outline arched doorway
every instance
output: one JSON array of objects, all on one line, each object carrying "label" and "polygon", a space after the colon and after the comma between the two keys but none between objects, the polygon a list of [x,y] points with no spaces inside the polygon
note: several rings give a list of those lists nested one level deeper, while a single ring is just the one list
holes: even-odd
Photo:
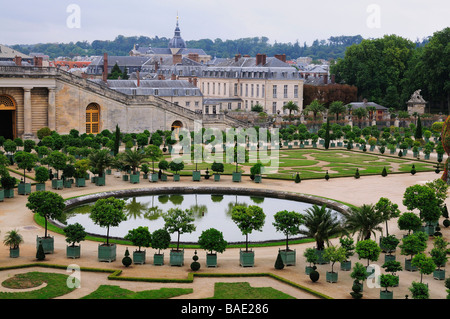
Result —
[{"label": "arched doorway", "polygon": [[16,136],[16,104],[13,98],[7,95],[0,95],[0,136],[2,136],[6,139],[14,139]]},{"label": "arched doorway", "polygon": [[177,120],[178,121],[174,121],[171,126],[171,129],[174,134],[175,138],[179,138],[178,137],[180,130],[183,126],[182,122]]},{"label": "arched doorway", "polygon": [[89,134],[98,134],[100,129],[100,109],[99,105],[95,103],[92,103],[87,106],[86,111],[86,133]]}]

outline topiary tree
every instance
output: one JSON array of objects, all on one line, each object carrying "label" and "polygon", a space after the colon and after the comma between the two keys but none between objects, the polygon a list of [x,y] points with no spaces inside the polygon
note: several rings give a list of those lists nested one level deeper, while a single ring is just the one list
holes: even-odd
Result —
[{"label": "topiary tree", "polygon": [[132,261],[131,257],[129,257],[130,254],[127,247],[126,250],[124,254],[124,258],[122,259],[122,263],[125,267],[129,267],[132,263]]},{"label": "topiary tree", "polygon": [[18,166],[18,168],[23,169],[23,181],[25,184],[26,180],[26,170],[31,171],[32,168],[35,167],[37,160],[38,162],[38,158],[34,153],[30,153],[23,151],[19,151],[14,155],[14,159]]},{"label": "topiary tree", "polygon": [[169,232],[165,229],[158,229],[153,232],[151,236],[152,237],[151,246],[154,249],[158,249],[158,254],[160,254],[160,251],[168,248],[170,243],[171,238]]},{"label": "topiary tree", "polygon": [[150,247],[152,239],[151,233],[149,232],[148,227],[144,226],[140,226],[136,228],[128,231],[128,233],[124,238],[131,241],[132,242],[134,246],[138,246],[138,251],[140,252],[141,251],[141,247]]},{"label": "topiary tree", "polygon": [[289,236],[294,236],[300,233],[300,227],[303,221],[303,216],[295,211],[290,211],[284,210],[278,212],[274,215],[274,219],[273,226],[275,227],[276,231],[281,232],[285,235],[286,239],[286,251],[290,250],[289,249],[288,243],[289,239]]},{"label": "topiary tree", "polygon": [[80,224],[79,223],[75,223],[67,226],[63,229],[64,233],[65,233],[66,239],[65,239],[67,243],[71,244],[72,247],[74,247],[76,243],[81,243],[79,242],[84,241],[87,234],[84,227]]},{"label": "topiary tree", "polygon": [[399,246],[401,249],[401,254],[404,255],[408,255],[412,258],[410,258],[411,262],[414,256],[415,255],[424,252],[427,246],[427,240],[428,236],[423,232],[419,231],[419,232],[414,233],[406,237],[402,238],[402,242]]},{"label": "topiary tree", "polygon": [[368,261],[367,266],[369,266],[369,262],[372,261],[377,261],[379,257],[381,250],[381,249],[377,243],[373,240],[369,239],[365,240],[364,240],[357,242],[355,249],[355,250],[358,255],[359,259],[367,259]]},{"label": "topiary tree", "polygon": [[184,165],[183,161],[171,161],[169,164],[169,169],[176,173],[177,174],[182,170],[184,169]]},{"label": "topiary tree", "polygon": [[219,162],[219,163],[214,161],[211,166],[211,170],[217,174],[225,172],[224,171],[224,164]]},{"label": "topiary tree", "polygon": [[331,262],[331,273],[334,273],[333,267],[336,262],[342,262],[347,259],[346,258],[346,249],[343,247],[330,246],[325,249],[324,253],[323,258]]},{"label": "topiary tree", "polygon": [[428,285],[424,284],[425,283],[412,282],[411,286],[409,288],[412,294],[412,298],[415,299],[429,299],[429,292]]},{"label": "topiary tree", "polygon": [[285,265],[284,264],[280,253],[278,253],[275,263],[274,267],[278,270],[282,270],[283,269]]},{"label": "topiary tree", "polygon": [[315,282],[319,280],[320,276],[319,272],[316,269],[318,268],[315,266],[313,266],[313,270],[310,272],[309,276],[312,282]]},{"label": "topiary tree", "polygon": [[199,262],[198,261],[199,257],[197,256],[197,252],[195,249],[194,256],[192,257],[193,261],[190,266],[191,270],[196,271],[198,271],[199,270],[201,266]]},{"label": "topiary tree", "polygon": [[59,173],[59,171],[64,169],[68,160],[67,156],[63,153],[55,150],[50,153],[47,158],[47,163],[56,170],[56,175],[58,179]]},{"label": "topiary tree", "polygon": [[163,218],[165,222],[164,228],[170,233],[177,233],[177,242],[176,251],[179,251],[179,247],[180,235],[184,233],[190,233],[196,230],[196,226],[192,223],[194,220],[192,211],[188,209],[184,210],[177,208],[172,208],[167,211],[167,213],[163,214]]},{"label": "topiary tree", "polygon": [[42,166],[40,166],[35,169],[35,179],[38,183],[42,184],[46,182],[49,178],[49,173],[48,169]]},{"label": "topiary tree", "polygon": [[100,199],[96,201],[91,210],[90,218],[94,221],[94,223],[102,227],[107,227],[106,245],[109,246],[109,231],[110,227],[116,227],[123,221],[127,219],[124,213],[125,201],[121,199],[117,199],[113,197],[108,197],[110,198]]},{"label": "topiary tree", "polygon": [[[159,160],[161,159],[163,155],[162,151],[159,147],[159,146],[154,145],[150,145],[145,148],[145,152],[148,158],[149,157],[151,159],[152,163],[152,170],[153,174],[155,172],[154,163],[154,162]],[[157,133],[153,134],[154,135]]]},{"label": "topiary tree", "polygon": [[411,264],[419,269],[421,276],[420,283],[422,283],[423,279],[423,274],[432,274],[436,267],[436,265],[431,257],[426,256],[423,252],[422,252],[417,254],[411,259]]},{"label": "topiary tree", "polygon": [[45,260],[45,254],[42,243],[39,243],[36,255],[36,259],[39,261]]},{"label": "topiary tree", "polygon": [[246,253],[248,250],[248,235],[254,230],[260,231],[264,225],[266,216],[263,211],[261,207],[253,205],[247,207],[239,205],[237,205],[233,208],[231,217],[241,231],[246,237]]},{"label": "topiary tree", "polygon": [[385,288],[385,290],[384,290],[387,294],[388,290],[389,287],[394,287],[398,285],[399,281],[399,278],[400,277],[389,274],[381,274],[380,277],[380,286]]},{"label": "topiary tree", "polygon": [[227,242],[223,237],[223,233],[214,228],[209,228],[209,229],[202,231],[202,232],[198,240],[198,243],[201,248],[210,252],[210,254],[213,254],[213,251],[221,253],[223,253],[226,249],[228,243]]},{"label": "topiary tree", "polygon": [[410,235],[411,231],[416,231],[420,229],[422,224],[421,220],[415,213],[409,212],[404,212],[399,218],[397,222],[400,230],[406,230],[408,231],[408,235]]},{"label": "topiary tree", "polygon": [[30,193],[26,207],[29,208],[33,213],[37,213],[45,219],[45,233],[44,238],[48,238],[47,233],[47,223],[48,219],[58,219],[63,213],[65,206],[64,199],[60,195],[50,191],[39,191],[39,192]]}]

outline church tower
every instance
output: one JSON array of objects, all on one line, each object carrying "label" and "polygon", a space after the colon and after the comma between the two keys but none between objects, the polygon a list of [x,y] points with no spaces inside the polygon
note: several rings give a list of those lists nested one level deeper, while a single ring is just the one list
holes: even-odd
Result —
[{"label": "church tower", "polygon": [[186,44],[182,37],[181,36],[181,32],[179,27],[178,16],[177,17],[176,27],[175,29],[174,36],[169,42],[169,49],[171,50],[172,54],[178,54],[179,51],[186,48]]}]

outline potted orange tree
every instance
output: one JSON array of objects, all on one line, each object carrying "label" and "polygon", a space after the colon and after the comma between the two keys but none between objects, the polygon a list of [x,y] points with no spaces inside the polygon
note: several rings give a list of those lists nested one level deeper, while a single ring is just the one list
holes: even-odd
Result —
[{"label": "potted orange tree", "polygon": [[141,249],[141,247],[149,247],[151,244],[151,234],[146,226],[140,226],[136,228],[131,230],[130,230],[124,238],[131,241],[133,245],[138,246],[138,250],[133,252],[133,264],[145,264],[146,260],[146,251]]},{"label": "potted orange tree", "polygon": [[217,267],[217,253],[223,253],[225,250],[228,242],[224,240],[222,232],[221,232],[214,228],[209,228],[201,233],[200,238],[199,236],[198,242],[199,246],[203,249],[209,251],[206,256],[206,267]]},{"label": "potted orange tree", "polygon": [[67,226],[63,229],[66,237],[66,241],[69,245],[66,248],[66,256],[69,258],[80,258],[81,254],[81,246],[76,244],[84,240],[87,234],[83,226],[79,223],[75,223]]},{"label": "potted orange tree", "polygon": [[151,243],[151,247],[154,249],[158,249],[158,253],[154,253],[153,260],[153,264],[156,265],[163,265],[164,263],[164,253],[161,253],[161,250],[167,249],[169,246],[171,238],[169,232],[165,229],[158,229],[153,232],[151,236],[152,238]]},{"label": "potted orange tree", "polygon": [[287,266],[296,264],[296,250],[290,250],[288,244],[289,240],[289,236],[293,236],[300,233],[300,227],[303,220],[302,215],[294,211],[283,210],[278,212],[274,215],[274,220],[273,225],[277,231],[282,232],[286,237],[286,248],[283,250],[279,250],[283,263]]}]

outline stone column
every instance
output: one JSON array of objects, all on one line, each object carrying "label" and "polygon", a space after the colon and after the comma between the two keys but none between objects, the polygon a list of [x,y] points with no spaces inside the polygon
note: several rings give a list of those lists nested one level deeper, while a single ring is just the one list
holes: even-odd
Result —
[{"label": "stone column", "polygon": [[48,90],[49,91],[48,96],[48,126],[52,131],[56,130],[56,111],[55,92],[55,88],[53,87],[49,87]]},{"label": "stone column", "polygon": [[24,139],[31,138],[33,137],[32,130],[32,122],[31,95],[31,91],[32,87],[25,87],[23,88],[24,92],[24,133],[23,135]]}]

